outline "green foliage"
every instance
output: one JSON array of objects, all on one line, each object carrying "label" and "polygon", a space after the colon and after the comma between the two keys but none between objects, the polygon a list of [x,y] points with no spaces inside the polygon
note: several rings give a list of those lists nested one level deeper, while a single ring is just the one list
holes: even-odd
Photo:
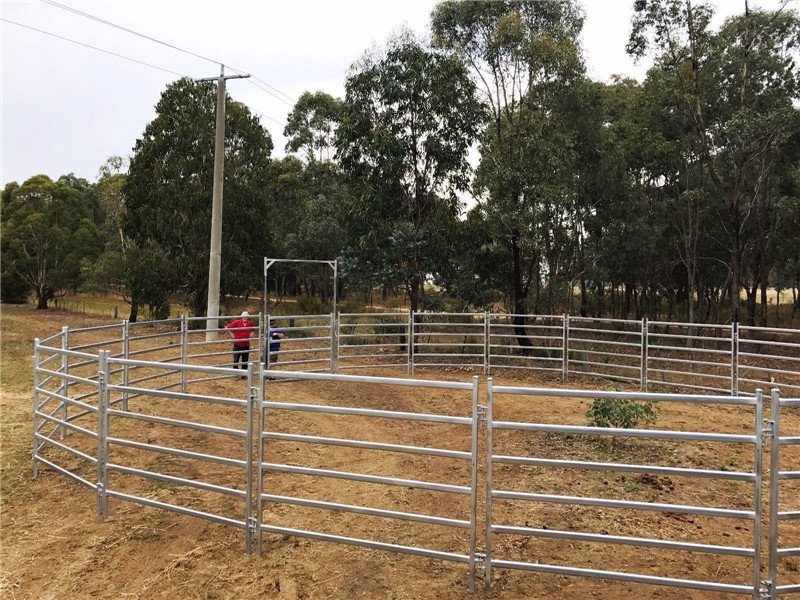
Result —
[{"label": "green foliage", "polygon": [[302,314],[321,315],[328,314],[332,310],[330,306],[323,302],[321,298],[314,296],[305,296],[305,295],[297,298],[296,310],[298,311],[294,314]]},{"label": "green foliage", "polygon": [[341,118],[343,107],[342,101],[321,91],[314,93],[304,92],[300,97],[289,115],[284,131],[284,135],[289,140],[286,145],[286,150],[292,152],[303,151],[309,163],[318,160],[330,160],[334,146],[336,126]]},{"label": "green foliage", "polygon": [[0,302],[12,304],[24,304],[27,300],[30,287],[23,277],[13,270],[4,271],[0,276],[2,280],[2,285],[0,285]]},{"label": "green foliage", "polygon": [[418,308],[426,275],[438,271],[448,252],[446,240],[460,206],[457,191],[466,189],[469,181],[468,151],[480,129],[484,113],[476,98],[474,85],[461,62],[427,48],[407,33],[391,40],[385,54],[366,55],[354,68],[346,83],[345,109],[337,134],[337,148],[342,166],[355,186],[349,217],[351,241],[344,254],[344,271],[361,279],[385,285],[404,284],[414,310]]},{"label": "green foliage", "polygon": [[[800,308],[800,45],[800,20],[795,10],[765,11],[754,7],[717,25],[708,0],[635,0],[628,51],[634,57],[652,56],[653,65],[643,82],[618,77],[605,84],[588,79],[579,42],[584,17],[578,0],[446,1],[436,4],[431,19],[433,48],[404,32],[356,62],[348,74],[344,101],[319,91],[302,94],[286,120],[287,150],[298,154],[271,161],[271,138],[244,106],[227,98],[222,265],[222,295],[246,298],[261,292],[262,256],[340,261],[340,309],[348,307],[348,295],[391,307],[462,310],[507,308],[509,312],[713,321],[737,317],[741,287],[746,291],[746,320],[766,326],[767,286],[777,287]],[[194,315],[205,313],[212,186],[216,92],[213,84],[179,80],[166,88],[135,150],[128,174],[124,158],[109,158],[94,185],[73,175],[8,184],[2,195],[2,301],[21,300],[32,290],[40,303],[77,288],[115,294],[131,304],[131,321],[140,305],[162,313],[172,299],[186,299]],[[302,312],[326,313],[333,293],[329,268],[285,265],[270,271],[269,294],[319,296],[302,302]],[[513,320],[518,345],[530,345],[523,318]],[[462,201],[470,193],[476,204],[462,220]],[[465,157],[478,148],[475,178]],[[277,309],[298,312],[288,301]]]},{"label": "green foliage", "polygon": [[529,312],[528,297],[535,295],[534,310],[538,311],[543,292],[550,307],[571,288],[569,257],[576,255],[574,234],[583,212],[580,184],[592,171],[584,151],[584,124],[596,123],[588,87],[584,85],[584,69],[578,39],[584,18],[576,2],[497,2],[443,2],[435,8],[432,19],[435,42],[472,66],[483,87],[492,121],[481,139],[481,157],[475,187],[485,198],[482,214],[484,226],[478,243],[507,256],[509,267],[501,277],[491,277],[496,286],[494,295],[478,288],[462,276],[455,280],[456,287],[468,292],[481,305],[498,293],[510,299],[510,309],[518,313]]},{"label": "green foliage", "polygon": [[587,413],[587,417],[591,426],[610,428],[635,428],[643,424],[653,424],[656,420],[656,413],[652,403],[642,403],[624,399],[595,399]]},{"label": "green foliage", "polygon": [[[204,314],[207,292],[214,152],[216,90],[213,85],[183,79],[169,85],[156,106],[156,116],[136,143],[127,178],[122,188],[126,203],[125,234],[139,247],[152,242],[168,259],[157,267],[159,281],[168,281],[165,291],[169,293],[180,291],[186,294],[194,314]],[[274,219],[269,198],[265,193],[272,142],[268,134],[244,105],[226,98],[224,207],[223,212],[221,294],[245,295],[261,287],[261,260],[272,246],[272,240],[281,235],[272,224]],[[147,297],[147,289],[135,290],[143,304],[160,305],[158,299]],[[164,269],[169,269],[171,277],[165,277]]]},{"label": "green foliage", "polygon": [[81,284],[81,262],[96,257],[101,248],[101,240],[95,220],[98,216],[88,183],[73,176],[65,176],[54,182],[44,174],[27,179],[21,186],[14,182],[7,184],[0,197],[0,209],[2,213],[2,227],[0,234],[2,239],[3,279],[18,287],[23,280],[37,298],[37,308],[45,309],[49,300],[69,290],[76,290]]}]

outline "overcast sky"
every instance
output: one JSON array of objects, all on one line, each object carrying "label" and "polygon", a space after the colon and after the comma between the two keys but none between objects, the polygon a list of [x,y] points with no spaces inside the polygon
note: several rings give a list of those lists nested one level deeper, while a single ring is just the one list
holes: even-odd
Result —
[{"label": "overcast sky", "polygon": [[[65,5],[233,67],[247,71],[281,92],[267,93],[259,81],[229,80],[228,93],[261,115],[262,125],[270,131],[275,145],[274,156],[284,156],[283,126],[293,103],[280,93],[295,99],[304,91],[322,90],[342,98],[347,69],[367,48],[383,44],[392,33],[405,24],[417,33],[426,33],[434,0],[282,0],[278,1],[134,0],[90,1],[56,0]],[[43,172],[53,178],[70,172],[94,182],[99,168],[110,155],[128,155],[154,113],[154,107],[166,85],[177,76],[3,21],[0,25],[2,60],[2,107],[0,111],[0,186]],[[218,76],[219,66],[141,38],[39,0],[0,0],[2,18],[192,77]],[[633,0],[583,0],[586,18],[582,41],[590,76],[605,81],[615,73],[642,79],[648,63],[636,65],[625,55]],[[717,0],[718,19],[743,10],[745,0]],[[778,0],[751,0],[751,6],[776,7]]]}]

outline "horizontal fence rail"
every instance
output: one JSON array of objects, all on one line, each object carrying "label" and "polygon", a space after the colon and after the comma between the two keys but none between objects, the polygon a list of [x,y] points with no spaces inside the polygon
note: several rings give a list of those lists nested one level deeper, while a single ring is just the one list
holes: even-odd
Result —
[{"label": "horizontal fence rail", "polygon": [[[763,398],[760,390],[754,397],[710,397],[620,392],[616,393],[495,386],[491,378],[488,382],[486,440],[488,460],[486,503],[486,551],[485,564],[487,589],[491,583],[491,568],[512,569],[596,578],[742,594],[758,599],[761,587],[760,566],[761,520]],[[571,426],[553,423],[496,420],[494,415],[496,399],[506,395],[525,395],[544,403],[555,398],[575,400],[609,397],[628,402],[689,402],[696,406],[709,402],[715,406],[726,405],[752,408],[752,433],[747,435],[702,431],[643,430]],[[529,432],[545,432],[549,434],[623,437],[644,437],[651,440],[712,441],[718,443],[752,446],[753,466],[750,471],[736,472],[657,465],[555,460],[540,456],[522,456],[499,453],[494,437],[499,431],[519,436]],[[734,479],[751,484],[751,509],[628,500],[598,496],[578,496],[551,492],[546,489],[537,492],[499,487],[494,478],[496,470],[509,465],[523,465],[540,469],[667,474],[680,477],[727,481]],[[496,536],[544,538],[735,556],[750,559],[750,581],[733,583],[696,579],[692,580],[644,573],[615,571],[584,566],[545,564],[535,561],[496,557]],[[507,524],[497,519],[493,511],[496,501],[519,501],[534,504],[551,504],[567,507],[587,506],[605,509],[619,509],[638,513],[643,511],[729,519],[749,523],[753,531],[749,546],[731,546],[708,543],[704,540],[664,539],[657,537],[639,537]],[[526,477],[515,471],[514,477],[504,477],[505,486],[518,486]]]},{"label": "horizontal fence rail", "polygon": [[[227,524],[244,532],[245,552],[259,550],[263,534],[293,535],[463,563],[468,566],[470,590],[480,575],[488,586],[493,568],[561,574],[774,598],[800,591],[792,566],[799,555],[800,510],[797,505],[800,396],[800,331],[789,329],[511,314],[395,312],[281,316],[254,315],[246,364],[236,364],[230,332],[207,330],[205,317],[69,329],[34,343],[33,476],[46,467],[93,490],[98,514],[107,515],[109,497]],[[749,411],[749,431],[716,432],[712,420],[681,431],[667,428],[597,428],[558,419],[492,418],[495,396],[537,397],[538,401],[608,399],[714,407],[731,411]],[[752,562],[752,581],[717,581],[712,577],[685,579],[667,574],[573,564],[549,564],[498,554],[502,540],[519,538],[582,544],[611,544],[659,551],[709,554]],[[750,486],[750,507],[587,495],[520,485],[493,487],[491,474],[505,469],[629,474]],[[749,543],[730,544],[701,539],[673,539],[491,520],[493,503],[522,503],[541,507],[672,515],[745,523],[753,535]],[[644,443],[733,445],[748,448],[751,467],[730,469],[636,461],[591,460],[503,451],[493,437],[529,435]],[[464,382],[361,375],[352,372],[382,368],[388,371],[436,368],[505,376],[531,372],[565,382],[578,377],[610,379],[637,391],[616,392],[489,385],[485,406],[478,404],[477,377]],[[457,480],[387,474],[329,464],[306,464],[282,459],[273,450],[281,445],[307,446],[330,458],[340,451],[368,455],[401,455],[411,460],[453,462]],[[286,423],[314,423],[314,419],[403,424],[403,428],[437,426],[454,428],[446,437],[460,448],[378,437],[325,433],[285,427]],[[464,395],[464,411],[442,414],[360,405],[375,386],[440,389]],[[356,499],[300,494],[288,482],[300,479],[321,491],[374,486],[443,496],[444,512],[375,505]],[[429,525],[457,536],[440,548],[424,537],[413,544],[356,534],[358,527],[333,531],[290,518],[292,510],[336,516],[330,523],[343,523],[355,515],[387,523],[386,531],[407,539],[406,529]],[[351,401],[340,404],[289,401],[281,395],[288,383],[355,386]],[[486,549],[477,548],[477,488],[486,489]],[[759,581],[761,520],[767,524],[766,580]],[[769,416],[764,420],[761,389],[771,388]],[[479,427],[486,427],[488,450],[478,453]],[[763,444],[770,448],[768,477],[761,468]],[[770,494],[762,511],[760,481]],[[199,448],[189,441],[209,438],[215,442]],[[234,395],[226,382],[242,379]],[[157,444],[146,432],[161,431]],[[221,326],[239,317],[219,317]]]},{"label": "horizontal fence rail", "polygon": [[[320,315],[254,316],[247,359],[277,370],[332,372],[404,367],[409,374],[420,368],[455,368],[480,370],[487,374],[535,372],[567,381],[572,377],[602,378],[648,391],[663,390],[705,393],[754,394],[756,389],[777,387],[786,396],[800,396],[800,330],[729,325],[696,324],[655,321],[588,318],[565,315],[530,315],[491,313],[370,312]],[[183,317],[162,321],[91,327],[51,336],[46,346],[70,336],[69,349],[93,354],[108,349],[111,356],[172,363],[232,367],[235,357],[230,332],[222,329],[216,339],[209,340],[205,317]],[[208,380],[216,376],[207,374],[160,381],[165,389]],[[270,317],[283,337],[267,342]],[[136,375],[137,368],[125,367],[124,374],[131,381],[154,375]],[[73,358],[65,367],[69,371],[88,364]],[[239,317],[219,317],[222,326]]]},{"label": "horizontal fence rail", "polygon": [[566,374],[565,326],[566,318],[559,316],[541,316],[533,317],[522,315],[489,313],[486,318],[487,324],[487,373],[500,369],[527,370],[543,372],[562,376]]},{"label": "horizontal fence rail", "polygon": [[[470,411],[465,415],[446,415],[296,403],[280,400],[282,386],[266,385],[259,411],[259,429],[258,484],[256,518],[257,547],[260,554],[262,533],[292,535],[466,563],[469,567],[469,590],[474,591],[475,571],[478,418],[478,377],[474,377],[471,384],[455,382],[338,375],[265,371],[261,382],[286,379],[380,386],[396,386],[458,390],[471,395]],[[459,552],[445,551],[424,545],[409,546],[362,538],[277,523],[264,515],[265,504],[299,506],[322,511],[321,515],[311,521],[317,525],[339,519],[328,515],[354,513],[367,517],[411,523],[424,523],[467,531]],[[280,462],[277,450],[283,442],[310,446],[307,455],[320,457],[319,448],[332,447],[338,449],[347,448],[358,449],[368,465],[387,453],[399,453],[466,463],[462,481],[452,482],[407,479],[398,475],[384,475]],[[280,430],[282,424],[299,422],[298,414],[311,413],[324,420],[332,416],[347,416],[365,418],[371,421],[400,420],[416,427],[431,423],[456,425],[453,434],[466,442],[466,447],[461,451],[448,450],[436,447],[377,442],[341,437],[332,438],[308,434],[306,424],[297,433]],[[469,502],[466,514],[459,517],[444,517],[426,513],[389,510],[373,506],[322,500],[309,496],[308,485],[313,485],[322,492],[329,488],[320,481],[328,479],[386,486],[400,486],[408,490],[424,490],[442,493],[448,496],[466,496]],[[293,495],[290,491],[281,494],[269,493],[270,482],[265,482],[266,476],[278,474],[290,480],[294,476],[302,476],[318,483],[301,486],[307,492],[302,496]],[[443,498],[444,505],[451,505],[451,500]]]},{"label": "horizontal fence rail", "polygon": [[400,367],[411,371],[409,350],[410,324],[409,313],[340,313],[337,324],[338,329],[336,355],[339,370],[387,368],[388,367]]}]

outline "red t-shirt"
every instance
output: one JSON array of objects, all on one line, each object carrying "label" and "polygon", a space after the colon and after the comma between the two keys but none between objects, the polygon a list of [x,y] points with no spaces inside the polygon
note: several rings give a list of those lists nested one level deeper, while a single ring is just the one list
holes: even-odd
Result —
[{"label": "red t-shirt", "polygon": [[241,319],[241,318],[232,322],[225,326],[226,329],[235,329],[232,332],[234,340],[234,345],[241,347],[250,347],[250,338],[252,333],[250,329],[244,329],[246,328],[254,328],[254,323],[247,319]]}]

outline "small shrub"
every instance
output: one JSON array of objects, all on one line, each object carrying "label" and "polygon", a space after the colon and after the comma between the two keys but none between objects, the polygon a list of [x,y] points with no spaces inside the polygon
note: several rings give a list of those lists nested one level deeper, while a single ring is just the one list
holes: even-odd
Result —
[{"label": "small shrub", "polygon": [[635,428],[641,424],[653,424],[656,420],[656,414],[652,403],[643,403],[622,399],[595,399],[591,407],[586,413],[590,426],[613,428]]}]

